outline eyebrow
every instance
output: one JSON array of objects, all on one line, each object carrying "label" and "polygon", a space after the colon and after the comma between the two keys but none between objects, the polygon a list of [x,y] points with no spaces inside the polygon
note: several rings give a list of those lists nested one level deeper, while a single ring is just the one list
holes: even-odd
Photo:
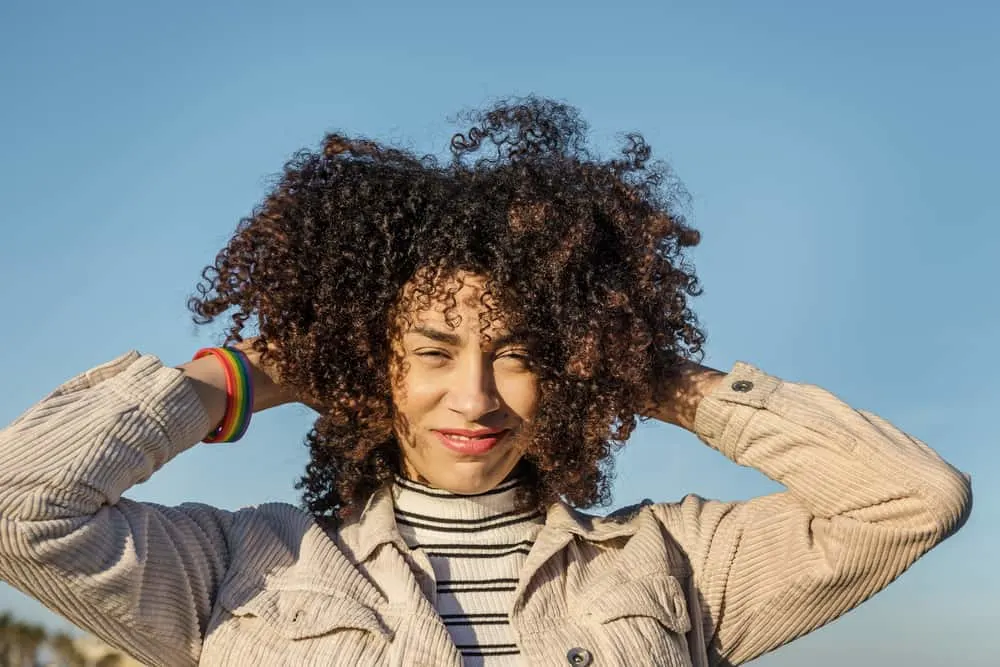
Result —
[{"label": "eyebrow", "polygon": [[406,333],[418,334],[425,337],[447,345],[458,346],[461,341],[460,336],[454,333],[443,331],[425,326],[419,325],[412,328]]},{"label": "eyebrow", "polygon": [[[458,346],[461,344],[461,338],[458,334],[444,331],[422,325],[418,325],[410,329],[407,333],[418,334],[427,338],[447,345]],[[507,333],[491,340],[493,347],[501,347],[512,344],[526,343],[528,339],[524,335],[516,333]]]}]

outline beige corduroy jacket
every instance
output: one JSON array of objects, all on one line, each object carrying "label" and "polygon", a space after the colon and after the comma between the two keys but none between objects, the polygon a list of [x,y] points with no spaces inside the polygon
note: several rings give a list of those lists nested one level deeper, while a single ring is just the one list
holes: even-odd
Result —
[{"label": "beige corduroy jacket", "polygon": [[[272,504],[232,512],[197,504],[167,507],[129,501],[122,494],[205,436],[212,425],[187,379],[155,358],[132,352],[70,380],[0,433],[0,577],[149,665],[232,665],[459,666],[462,660],[433,606],[434,584],[429,564],[406,548],[395,528],[390,493],[375,493],[359,519],[335,528],[290,505]],[[819,387],[782,381],[740,362],[698,409],[695,431],[702,440],[737,463],[757,468],[788,490],[747,502],[726,503],[689,496],[679,502],[639,506],[611,518],[593,517],[561,504],[553,505],[524,565],[509,618],[524,665],[667,666],[734,665],[748,661],[832,620],[877,592],[963,523],[971,505],[970,481],[923,444],[871,413],[855,410]]]}]

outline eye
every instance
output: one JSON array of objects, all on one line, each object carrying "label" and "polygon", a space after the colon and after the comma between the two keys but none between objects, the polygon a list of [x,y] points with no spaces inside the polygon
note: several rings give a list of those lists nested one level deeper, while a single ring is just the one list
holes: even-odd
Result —
[{"label": "eye", "polygon": [[508,360],[512,363],[518,364],[524,367],[530,367],[532,362],[532,358],[529,352],[525,350],[510,350],[498,355],[497,360]]},{"label": "eye", "polygon": [[445,351],[436,349],[422,349],[424,350],[419,350],[414,353],[416,356],[420,357],[423,362],[435,366],[443,365],[450,357]]}]

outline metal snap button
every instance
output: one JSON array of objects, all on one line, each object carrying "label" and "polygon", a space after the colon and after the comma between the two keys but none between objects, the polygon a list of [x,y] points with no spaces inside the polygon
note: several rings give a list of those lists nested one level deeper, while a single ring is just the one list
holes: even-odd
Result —
[{"label": "metal snap button", "polygon": [[748,392],[752,390],[754,385],[751,381],[740,380],[735,382],[731,386],[732,390],[737,392],[744,393]]},{"label": "metal snap button", "polygon": [[568,651],[567,656],[568,663],[576,667],[589,667],[592,663],[593,660],[592,655],[588,650],[578,647],[574,647]]}]

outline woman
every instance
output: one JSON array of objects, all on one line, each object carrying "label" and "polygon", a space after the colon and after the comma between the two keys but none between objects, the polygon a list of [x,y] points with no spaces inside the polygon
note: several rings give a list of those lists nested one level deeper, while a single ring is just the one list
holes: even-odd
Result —
[{"label": "woman", "polygon": [[[821,388],[779,380],[744,362],[724,373],[697,364],[704,337],[687,303],[699,286],[682,253],[699,239],[674,208],[664,168],[650,162],[648,146],[635,134],[617,159],[601,161],[583,148],[585,127],[570,107],[531,97],[489,109],[452,142],[453,161],[445,164],[359,139],[331,134],[318,152],[301,152],[207,271],[191,309],[204,324],[228,312],[230,348],[206,350],[176,369],[135,351],[70,380],[0,433],[0,576],[146,663],[168,665],[733,665],[746,662],[834,619],[881,589],[964,522],[972,502],[969,481],[923,444],[872,413],[853,409]],[[277,503],[230,512],[200,505],[165,507],[129,501],[122,494],[198,441],[237,441],[254,412],[293,401],[308,403],[320,414],[307,440],[312,456],[302,483],[305,509]],[[747,502],[725,503],[689,496],[677,503],[637,505],[601,519],[574,509],[608,501],[609,456],[633,433],[637,415],[680,425],[737,463],[757,468],[788,490]]]}]

